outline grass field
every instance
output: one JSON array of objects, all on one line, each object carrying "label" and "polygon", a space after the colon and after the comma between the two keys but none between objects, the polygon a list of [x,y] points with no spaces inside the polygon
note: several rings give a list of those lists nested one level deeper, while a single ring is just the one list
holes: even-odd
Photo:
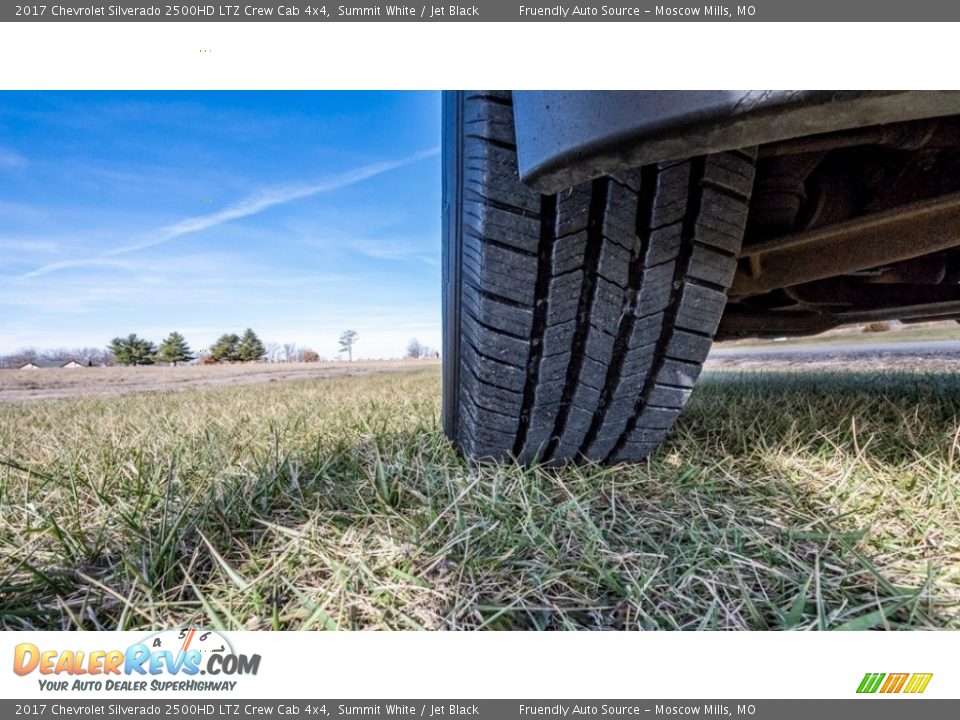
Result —
[{"label": "grass field", "polygon": [[576,629],[801,629],[960,628],[960,377],[953,374],[708,372],[667,443],[648,463],[631,467],[552,470],[468,466],[452,452],[439,429],[439,372],[434,368],[412,372],[21,403],[0,404],[0,625],[7,629],[144,629],[186,624],[231,629]]},{"label": "grass field", "polygon": [[0,370],[0,403],[80,397],[128,394],[132,393],[286,381],[297,379],[349,377],[389,371],[408,370],[420,367],[439,366],[439,360],[388,360],[345,362],[283,363],[236,363],[171,367],[163,365],[133,367],[51,368],[31,370],[9,369]]}]

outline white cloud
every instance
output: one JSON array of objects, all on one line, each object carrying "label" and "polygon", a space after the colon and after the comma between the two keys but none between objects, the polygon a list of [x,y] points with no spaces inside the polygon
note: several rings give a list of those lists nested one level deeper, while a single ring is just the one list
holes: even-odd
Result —
[{"label": "white cloud", "polygon": [[[0,237],[0,250],[9,251],[25,255],[33,253],[36,254],[47,254],[63,252],[65,246],[61,243],[56,241],[44,239],[34,239],[25,237],[21,238],[8,238]],[[3,212],[3,204],[0,202],[0,212]]]},{"label": "white cloud", "polygon": [[371,258],[381,260],[408,260],[412,258],[421,259],[426,254],[423,240],[412,238],[393,238],[391,239],[349,239],[342,241],[342,244],[354,251]]},{"label": "white cloud", "polygon": [[[215,227],[223,223],[257,214],[276,206],[343,188],[439,154],[439,148],[435,148],[393,161],[385,161],[362,166],[319,182],[294,185],[263,190],[225,209],[215,213],[187,218],[161,228],[141,242],[116,248],[101,254],[103,258],[129,253],[156,246],[182,236]],[[23,278],[29,278],[68,268],[89,265],[92,259],[59,261],[42,266],[21,276]]]},{"label": "white cloud", "polygon": [[17,169],[26,166],[27,162],[26,158],[13,150],[12,149],[0,147],[0,168]]}]

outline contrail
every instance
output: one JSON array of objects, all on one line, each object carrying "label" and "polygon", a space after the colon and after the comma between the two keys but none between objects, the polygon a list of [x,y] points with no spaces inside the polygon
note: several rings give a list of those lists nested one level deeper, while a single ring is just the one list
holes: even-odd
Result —
[{"label": "contrail", "polygon": [[[133,252],[162,244],[179,237],[211,228],[223,223],[257,214],[276,206],[346,187],[439,154],[439,148],[433,148],[399,160],[379,162],[359,167],[316,183],[295,185],[268,189],[244,199],[218,212],[187,218],[162,227],[142,242],[112,249],[101,253],[99,259]],[[26,273],[21,278],[35,277],[66,268],[97,264],[95,259],[88,258],[83,260],[69,260],[53,262]]]}]

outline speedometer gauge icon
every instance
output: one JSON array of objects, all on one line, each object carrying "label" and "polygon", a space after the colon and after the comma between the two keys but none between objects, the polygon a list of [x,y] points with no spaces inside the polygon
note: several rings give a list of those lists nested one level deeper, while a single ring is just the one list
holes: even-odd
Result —
[{"label": "speedometer gauge icon", "polygon": [[143,641],[153,650],[164,650],[174,653],[175,656],[191,650],[199,651],[205,656],[220,653],[234,654],[234,650],[229,640],[223,635],[216,631],[190,627],[191,628],[178,628],[161,631],[149,636]]}]

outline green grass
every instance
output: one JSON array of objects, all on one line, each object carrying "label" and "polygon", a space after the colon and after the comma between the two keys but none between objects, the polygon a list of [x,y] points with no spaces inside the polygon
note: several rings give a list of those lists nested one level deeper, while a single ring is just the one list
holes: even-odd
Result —
[{"label": "green grass", "polygon": [[434,371],[0,406],[0,626],[9,629],[144,629],[186,624],[231,629],[545,629],[835,629],[960,627],[960,444],[960,378],[951,375],[710,373],[705,376],[671,438],[648,463],[609,469],[585,466],[559,470],[467,465],[450,450],[439,427],[439,376]]}]

